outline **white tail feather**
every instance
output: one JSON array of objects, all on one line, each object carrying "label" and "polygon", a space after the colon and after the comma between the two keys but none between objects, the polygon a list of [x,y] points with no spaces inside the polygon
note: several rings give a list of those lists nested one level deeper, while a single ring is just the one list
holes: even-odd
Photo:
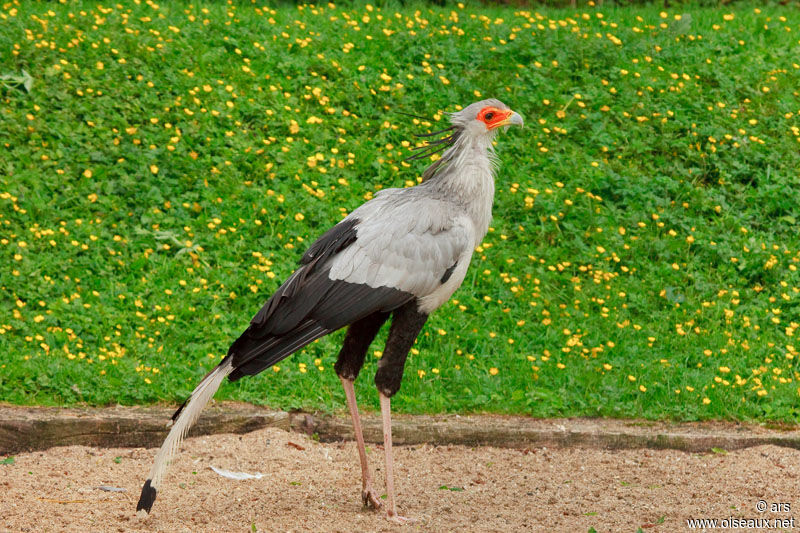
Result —
[{"label": "white tail feather", "polygon": [[[153,466],[148,477],[152,488],[157,489],[160,485],[168,464],[178,451],[180,444],[191,427],[199,417],[201,412],[215,394],[223,381],[233,370],[232,357],[222,363],[200,382],[191,394],[187,404],[174,422],[169,433],[156,456]],[[138,514],[146,516],[147,512],[141,509]]]}]

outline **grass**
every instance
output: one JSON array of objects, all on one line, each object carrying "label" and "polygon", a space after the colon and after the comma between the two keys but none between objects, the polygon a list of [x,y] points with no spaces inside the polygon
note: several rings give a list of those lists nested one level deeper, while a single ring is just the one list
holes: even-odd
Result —
[{"label": "grass", "polygon": [[[223,354],[254,313],[293,268],[309,242],[382,187],[411,185],[425,165],[405,163],[413,133],[436,128],[457,105],[495,95],[526,117],[527,127],[501,136],[494,223],[455,299],[431,317],[409,361],[395,408],[407,412],[491,412],[554,416],[592,415],[689,420],[714,418],[797,422],[800,360],[794,339],[800,321],[799,130],[798,111],[800,14],[794,8],[740,3],[722,9],[641,7],[520,10],[508,7],[397,5],[309,6],[166,2],[118,4],[6,2],[0,13],[0,262],[0,400],[17,404],[139,404],[181,401]],[[341,409],[345,401],[332,367],[342,335],[339,331],[256,377],[223,386],[218,396],[284,408]],[[362,405],[378,408],[372,380],[377,358],[372,352],[357,387]],[[434,117],[423,123],[400,112]]]}]

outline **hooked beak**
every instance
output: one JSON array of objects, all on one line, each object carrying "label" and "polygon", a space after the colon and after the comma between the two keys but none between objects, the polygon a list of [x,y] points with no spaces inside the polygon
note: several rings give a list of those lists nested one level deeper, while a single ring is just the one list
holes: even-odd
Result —
[{"label": "hooked beak", "polygon": [[519,125],[517,126],[523,127],[524,123],[522,116],[516,112],[512,112],[506,119],[501,122],[498,126],[503,126],[504,132],[508,130],[510,126],[515,125]]}]

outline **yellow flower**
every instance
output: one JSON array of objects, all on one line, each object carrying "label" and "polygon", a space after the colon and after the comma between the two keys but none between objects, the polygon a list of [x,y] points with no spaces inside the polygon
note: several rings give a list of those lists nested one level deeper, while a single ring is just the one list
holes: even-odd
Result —
[{"label": "yellow flower", "polygon": [[149,168],[152,174],[153,172],[154,176],[156,174],[158,174],[159,170],[158,166],[155,165],[155,164],[151,164]]},{"label": "yellow flower", "polygon": [[499,371],[496,367],[492,367],[491,369],[490,367],[489,373],[494,376],[495,374],[496,376],[499,372]]}]

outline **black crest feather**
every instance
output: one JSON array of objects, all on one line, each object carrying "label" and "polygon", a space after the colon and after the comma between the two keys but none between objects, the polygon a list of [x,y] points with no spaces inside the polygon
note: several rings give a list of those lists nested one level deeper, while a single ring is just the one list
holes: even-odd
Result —
[{"label": "black crest feather", "polygon": [[[414,137],[427,139],[425,143],[411,148],[413,153],[403,161],[411,161],[429,158],[434,155],[445,151],[456,143],[461,133],[461,129],[452,124],[451,126],[435,131],[424,133],[414,133]],[[423,180],[427,180],[435,175],[447,161],[447,157],[442,157],[429,166],[423,173]],[[421,120],[430,123],[436,122],[435,120],[410,113],[397,111],[397,113]],[[433,140],[429,139],[442,135],[446,136]]]}]

